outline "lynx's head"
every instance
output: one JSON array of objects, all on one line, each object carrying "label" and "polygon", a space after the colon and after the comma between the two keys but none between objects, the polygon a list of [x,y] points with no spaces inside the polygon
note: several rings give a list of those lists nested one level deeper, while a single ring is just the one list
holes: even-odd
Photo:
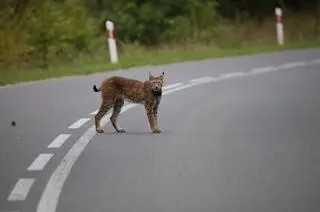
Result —
[{"label": "lynx's head", "polygon": [[153,95],[153,96],[158,97],[162,95],[162,89],[164,76],[164,72],[162,72],[162,74],[158,76],[153,76],[149,71],[149,81],[150,89]]}]

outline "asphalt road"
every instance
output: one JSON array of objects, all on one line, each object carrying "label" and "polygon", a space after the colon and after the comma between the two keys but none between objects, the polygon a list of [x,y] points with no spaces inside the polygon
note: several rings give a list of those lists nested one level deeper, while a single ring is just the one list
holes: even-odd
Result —
[{"label": "asphalt road", "polygon": [[[155,74],[166,71],[166,85],[184,83],[185,89],[176,89],[164,96],[159,111],[159,125],[163,132],[158,135],[150,134],[144,108],[139,106],[127,110],[120,116],[119,124],[127,130],[127,134],[115,134],[109,122],[103,127],[107,133],[87,136],[93,123],[91,112],[99,107],[100,96],[92,91],[92,85],[100,82],[105,77],[116,74],[145,80],[148,75],[148,68],[136,68],[129,71],[122,71],[78,77],[73,77],[0,88],[0,135],[0,211],[41,212],[97,212],[103,211],[114,212],[195,212],[252,212],[286,212],[319,211],[320,169],[319,139],[320,115],[320,60],[320,49],[308,50],[192,62],[155,67],[150,70]],[[29,191],[26,186],[17,190],[28,192],[23,200],[7,200],[19,179],[34,179]],[[52,156],[42,169],[27,170],[39,155],[44,153]],[[59,148],[47,148],[59,134],[70,134],[68,138]],[[91,118],[78,128],[73,129],[69,126],[81,118]],[[190,80],[201,77],[197,85],[188,87]],[[15,121],[17,126],[11,126],[11,121]]]}]

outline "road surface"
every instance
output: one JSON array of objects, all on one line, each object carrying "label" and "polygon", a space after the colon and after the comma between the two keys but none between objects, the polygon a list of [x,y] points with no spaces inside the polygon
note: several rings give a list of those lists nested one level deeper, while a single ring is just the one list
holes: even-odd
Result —
[{"label": "road surface", "polygon": [[[71,77],[4,87],[0,88],[0,131],[1,135],[0,150],[0,211],[39,212],[101,212],[172,212],[246,212],[250,211],[269,212],[284,212],[319,211],[320,169],[319,139],[320,135],[320,48],[307,50],[181,63],[150,68],[152,73],[159,74],[164,70],[167,89],[164,94],[159,110],[159,125],[163,133],[151,135],[143,107],[129,104],[124,108],[118,123],[128,131],[124,134],[115,134],[107,118],[103,119],[105,134],[94,134],[93,116],[100,103],[100,95],[92,91],[92,85],[100,83],[104,78],[115,74],[145,80],[148,75],[148,68],[135,68],[129,71],[124,70],[87,76]],[[17,125],[11,126],[13,120]]]}]

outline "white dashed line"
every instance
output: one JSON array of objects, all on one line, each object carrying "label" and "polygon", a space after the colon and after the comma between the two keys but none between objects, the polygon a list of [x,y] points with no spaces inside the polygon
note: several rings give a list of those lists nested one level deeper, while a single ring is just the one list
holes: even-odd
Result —
[{"label": "white dashed line", "polygon": [[75,129],[79,128],[91,119],[89,118],[82,118],[78,120],[68,127],[71,129]]},{"label": "white dashed line", "polygon": [[64,143],[71,135],[72,134],[61,134],[57,136],[51,143],[48,147],[49,148],[60,148]]},{"label": "white dashed line", "polygon": [[173,84],[166,86],[163,87],[163,90],[166,90],[181,86],[184,84],[182,83],[175,83],[177,84]]},{"label": "white dashed line", "polygon": [[40,154],[33,162],[28,168],[27,170],[30,171],[38,171],[43,170],[43,169],[49,161],[53,156],[53,154],[49,153],[51,154]]},{"label": "white dashed line", "polygon": [[20,178],[11,192],[8,198],[8,201],[21,201],[25,200],[31,188],[35,181],[35,179],[33,178]]},{"label": "white dashed line", "polygon": [[[71,170],[71,169],[86,146],[96,134],[95,126],[93,125],[79,138],[69,150],[60,163],[54,172],[51,176],[44,190],[40,200],[37,207],[37,212],[54,212],[57,206],[59,197],[60,194],[65,181]],[[106,116],[102,118],[101,123],[102,127],[109,122],[111,114],[107,114]],[[131,108],[136,106],[131,104],[124,106],[121,112],[122,113]]]}]

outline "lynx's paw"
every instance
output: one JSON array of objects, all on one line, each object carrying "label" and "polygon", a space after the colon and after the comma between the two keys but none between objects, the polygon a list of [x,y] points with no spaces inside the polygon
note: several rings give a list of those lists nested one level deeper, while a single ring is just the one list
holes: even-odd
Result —
[{"label": "lynx's paw", "polygon": [[101,128],[97,128],[96,131],[98,133],[104,133],[104,130]]},{"label": "lynx's paw", "polygon": [[127,131],[123,128],[121,128],[116,131],[119,133],[125,133]]},{"label": "lynx's paw", "polygon": [[151,131],[154,133],[159,133],[163,132],[159,129],[155,129]]}]

